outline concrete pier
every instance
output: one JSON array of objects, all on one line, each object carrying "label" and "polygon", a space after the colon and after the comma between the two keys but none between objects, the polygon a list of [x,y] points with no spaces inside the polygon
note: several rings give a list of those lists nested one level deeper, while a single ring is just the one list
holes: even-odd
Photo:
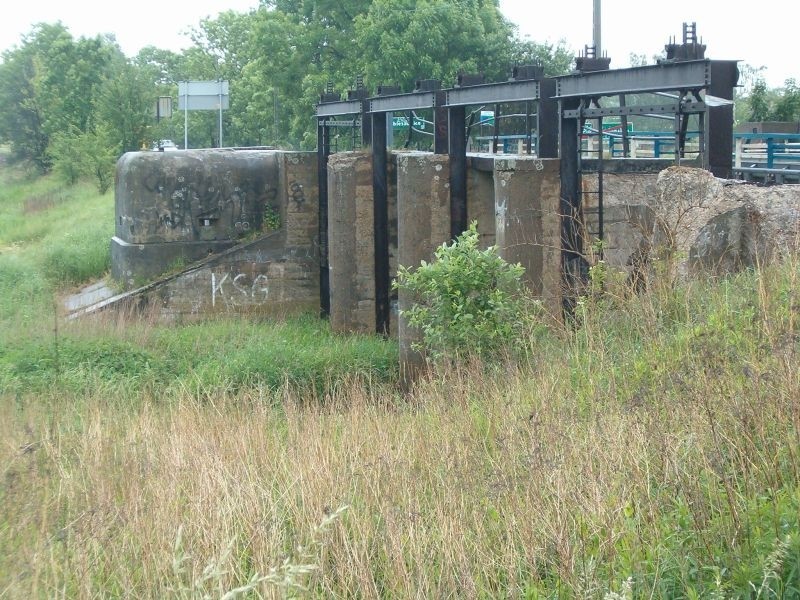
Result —
[{"label": "concrete pier", "polygon": [[560,319],[561,311],[561,250],[559,204],[560,185],[559,178],[559,161],[555,159],[541,159],[525,156],[496,159],[494,167],[496,243],[500,254],[508,263],[521,263],[525,268],[524,281],[534,295],[540,298],[546,310],[555,318]]},{"label": "concrete pier", "polygon": [[333,330],[339,332],[375,333],[375,283],[373,198],[371,156],[366,153],[347,152],[331,155],[328,164],[329,214],[329,250],[331,306],[330,321]]},{"label": "concrete pier", "polygon": [[[418,266],[423,261],[432,261],[435,249],[450,238],[449,156],[416,152],[397,154],[398,256],[399,264],[408,267]],[[400,315],[398,329],[400,353],[401,377],[409,380],[424,364],[424,357],[412,348],[413,343],[421,341],[420,332],[408,326],[407,320]],[[398,304],[400,313],[412,306],[413,300],[407,292],[399,291]]]}]

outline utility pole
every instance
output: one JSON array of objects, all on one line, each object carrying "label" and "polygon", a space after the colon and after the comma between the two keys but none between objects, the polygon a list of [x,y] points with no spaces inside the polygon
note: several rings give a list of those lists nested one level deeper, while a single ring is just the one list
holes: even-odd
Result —
[{"label": "utility pole", "polygon": [[595,56],[599,58],[602,57],[601,42],[601,0],[593,0],[594,5],[593,18],[593,44],[595,48]]}]

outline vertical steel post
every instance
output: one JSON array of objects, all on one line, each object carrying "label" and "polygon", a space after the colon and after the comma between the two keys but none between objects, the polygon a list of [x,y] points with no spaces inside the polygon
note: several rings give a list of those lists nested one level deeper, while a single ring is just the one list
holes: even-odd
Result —
[{"label": "vertical steel post", "polygon": [[464,106],[449,107],[448,114],[448,125],[450,172],[451,229],[451,236],[455,238],[468,228],[467,202],[466,140],[466,114]]},{"label": "vertical steel post", "polygon": [[[570,316],[574,310],[575,297],[579,284],[582,280],[583,241],[580,225],[581,200],[580,189],[580,127],[581,119],[573,118],[566,118],[562,116],[560,122],[560,146],[561,150],[560,173],[561,193],[560,198],[563,292],[563,306],[566,316]],[[561,111],[576,110],[581,106],[581,100],[570,98],[562,101]]]},{"label": "vertical steel post", "polygon": [[222,80],[218,80],[219,88],[219,147],[222,148],[223,146],[223,131],[222,127],[223,115],[223,84]]},{"label": "vertical steel post", "polygon": [[317,142],[318,177],[319,198],[318,215],[319,260],[320,266],[320,314],[323,319],[330,316],[330,280],[329,257],[328,228],[328,158],[330,154],[330,133],[325,118],[318,119]]},{"label": "vertical steel post", "polygon": [[537,157],[542,158],[559,158],[559,110],[558,101],[554,99],[556,92],[556,80],[551,78],[540,80],[540,96],[537,107]]},{"label": "vertical steel post", "polygon": [[599,58],[602,57],[601,46],[601,0],[594,0],[593,5],[593,44],[595,48],[595,56]]},{"label": "vertical steel post", "polygon": [[446,100],[446,92],[441,90],[436,92],[435,98],[434,119],[434,154],[444,154],[448,153],[448,111],[445,106]]},{"label": "vertical steel post", "polygon": [[188,150],[188,103],[189,95],[188,90],[189,86],[189,82],[185,80],[184,101],[184,150]]},{"label": "vertical steel post", "polygon": [[674,137],[673,135],[674,143],[674,161],[676,165],[680,165],[681,161],[681,154],[680,150],[681,144],[681,138],[682,116],[680,112],[676,112],[674,116]]},{"label": "vertical steel post", "polygon": [[372,142],[372,124],[370,114],[370,105],[369,100],[364,99],[361,103],[361,147],[366,148],[370,146]]},{"label": "vertical steel post", "polygon": [[526,111],[525,116],[525,122],[526,126],[525,137],[526,150],[525,151],[528,155],[532,154],[532,135],[531,102],[526,100],[525,107]]},{"label": "vertical steel post", "polygon": [[387,113],[372,113],[372,156],[374,244],[376,333],[388,336],[390,321],[390,278],[389,255],[388,212],[387,167],[388,152],[387,147]]},{"label": "vertical steel post", "polygon": [[[621,122],[622,134],[623,158],[628,158],[630,151],[630,141],[628,135],[628,119],[627,115],[622,115],[620,119]],[[619,104],[622,108],[626,107],[626,94],[619,94]],[[612,159],[613,157],[613,151],[612,153]]]},{"label": "vertical steel post", "polygon": [[[732,177],[733,159],[733,104],[721,106],[709,107],[708,112],[707,161],[709,170],[717,177],[728,178]],[[737,84],[739,74],[736,61],[712,60],[710,64],[711,83],[706,92],[711,95],[728,100],[733,100],[733,94],[734,88]]]},{"label": "vertical steel post", "polygon": [[497,154],[499,151],[500,120],[500,104],[495,102],[494,107],[493,132],[492,147],[492,154]]},{"label": "vertical steel post", "polygon": [[601,116],[598,120],[599,143],[598,150],[598,158],[597,179],[598,183],[597,192],[598,220],[598,239],[600,242],[599,259],[603,259],[604,221],[604,191],[603,187],[604,153],[603,119]]}]

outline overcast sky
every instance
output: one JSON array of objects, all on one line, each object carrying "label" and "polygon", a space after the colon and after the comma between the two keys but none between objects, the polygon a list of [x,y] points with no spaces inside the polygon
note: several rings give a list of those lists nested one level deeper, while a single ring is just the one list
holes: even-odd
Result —
[{"label": "overcast sky", "polygon": [[[707,57],[721,59],[738,59],[755,66],[766,66],[765,76],[770,86],[782,85],[785,79],[792,77],[800,80],[800,61],[796,57],[796,40],[800,31],[800,0],[761,0],[756,2],[740,0],[674,0],[662,3],[639,0],[603,0],[603,50],[612,58],[612,68],[628,66],[630,53],[643,54],[649,57],[660,52],[670,36],[680,37],[683,21],[696,21],[699,34],[708,47]],[[145,0],[99,3],[95,0],[24,0],[17,2],[6,0],[0,20],[0,51],[20,43],[21,37],[36,23],[62,21],[75,37],[109,33],[113,34],[125,53],[132,56],[143,46],[150,45],[178,51],[190,43],[183,33],[206,16],[212,16],[223,10],[245,11],[258,6],[258,0],[194,0],[187,2],[164,0]],[[592,0],[499,0],[502,12],[533,40],[555,42],[563,38],[575,51],[592,42]]]}]

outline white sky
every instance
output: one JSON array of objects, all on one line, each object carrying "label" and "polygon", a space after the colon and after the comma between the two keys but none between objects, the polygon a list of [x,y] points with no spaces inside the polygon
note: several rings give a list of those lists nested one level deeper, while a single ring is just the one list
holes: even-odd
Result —
[{"label": "white sky", "polygon": [[[756,66],[767,66],[765,76],[769,86],[780,86],[789,76],[800,80],[800,62],[796,58],[797,38],[800,34],[800,0],[672,0],[668,2],[647,2],[643,0],[603,0],[603,49],[612,59],[612,68],[627,66],[630,53],[652,55],[660,52],[670,36],[680,37],[683,21],[697,21],[699,35],[708,46],[707,57],[721,59],[738,59]],[[127,0],[123,2],[99,2],[95,0],[22,0],[18,2],[6,0],[0,15],[0,52],[18,43],[35,23],[62,21],[75,37],[112,33],[126,54],[135,55],[142,46],[151,45],[177,51],[191,43],[183,34],[187,29],[197,25],[200,19],[225,10],[245,11],[258,6],[258,0],[228,0],[222,3],[211,0]],[[536,41],[557,41],[563,38],[575,51],[592,42],[592,0],[500,0],[501,11],[512,21],[519,25],[520,33]]]}]

